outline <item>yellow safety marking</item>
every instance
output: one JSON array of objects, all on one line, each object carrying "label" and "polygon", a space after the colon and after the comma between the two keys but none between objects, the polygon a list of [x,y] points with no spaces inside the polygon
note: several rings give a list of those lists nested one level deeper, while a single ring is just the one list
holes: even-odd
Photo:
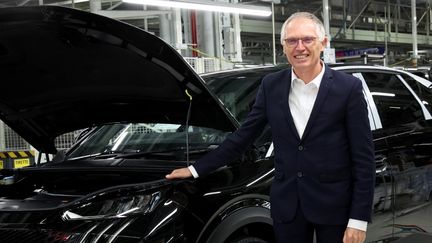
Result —
[{"label": "yellow safety marking", "polygon": [[17,155],[13,152],[7,152],[7,154],[8,154],[10,158],[17,158]]},{"label": "yellow safety marking", "polygon": [[0,158],[6,159],[7,157],[5,154],[5,153],[0,152]]},{"label": "yellow safety marking", "polygon": [[4,164],[2,160],[0,160],[0,169],[3,169],[4,168]]},{"label": "yellow safety marking", "polygon": [[29,151],[32,156],[34,157],[35,155],[35,151],[31,150]]},{"label": "yellow safety marking", "polygon": [[30,159],[15,159],[14,162],[14,168],[20,168],[25,167],[30,165]]},{"label": "yellow safety marking", "polygon": [[27,153],[23,151],[18,151],[19,155],[22,157],[28,157]]}]

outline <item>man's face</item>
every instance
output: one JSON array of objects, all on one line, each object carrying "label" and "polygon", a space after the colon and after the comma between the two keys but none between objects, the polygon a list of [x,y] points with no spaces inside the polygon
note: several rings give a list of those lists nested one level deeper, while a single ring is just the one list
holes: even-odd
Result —
[{"label": "man's face", "polygon": [[317,32],[315,24],[311,20],[304,18],[296,18],[287,24],[285,28],[285,35],[283,47],[284,53],[286,54],[288,61],[294,68],[294,70],[302,71],[303,70],[313,69],[316,65],[320,65],[320,54],[324,49],[324,48],[327,43],[326,37],[322,42],[318,38]]}]

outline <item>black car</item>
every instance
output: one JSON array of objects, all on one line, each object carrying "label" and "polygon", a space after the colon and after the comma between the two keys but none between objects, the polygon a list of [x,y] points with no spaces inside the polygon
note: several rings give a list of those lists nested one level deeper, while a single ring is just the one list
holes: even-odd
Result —
[{"label": "black car", "polygon": [[[196,159],[214,149],[241,123],[253,103],[257,89],[263,76],[286,67],[269,67],[220,72],[199,77],[174,49],[155,36],[129,25],[100,16],[76,10],[57,7],[0,8],[0,71],[5,90],[18,92],[5,92],[0,98],[0,118],[42,153],[57,155],[49,162],[18,169],[5,169],[0,172],[0,242],[105,242],[109,243],[128,242],[213,242],[217,243],[274,242],[268,193],[274,176],[272,133],[267,127],[243,156],[207,176],[193,180],[166,181],[163,177],[173,169],[193,164]],[[363,66],[340,66],[335,68],[354,75],[362,80],[375,142],[377,179],[375,191],[373,223],[369,224],[367,242],[427,242],[432,240],[432,149],[431,82],[406,72],[381,67]],[[74,146],[66,151],[56,151],[54,139],[63,133],[83,129]]]}]

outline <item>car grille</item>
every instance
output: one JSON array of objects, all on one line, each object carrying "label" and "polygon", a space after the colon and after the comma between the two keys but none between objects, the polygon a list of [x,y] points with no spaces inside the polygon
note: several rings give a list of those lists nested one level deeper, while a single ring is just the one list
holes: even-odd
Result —
[{"label": "car grille", "polygon": [[30,242],[34,243],[59,242],[61,241],[52,241],[51,237],[49,237],[46,233],[34,231],[26,230],[19,230],[1,229],[0,232],[0,242],[17,243],[26,243]]}]

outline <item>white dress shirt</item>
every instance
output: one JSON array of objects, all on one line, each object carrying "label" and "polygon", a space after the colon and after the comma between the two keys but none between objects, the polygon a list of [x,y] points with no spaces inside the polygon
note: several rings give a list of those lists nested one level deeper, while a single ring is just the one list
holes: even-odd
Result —
[{"label": "white dress shirt", "polygon": [[[325,69],[323,63],[321,72],[310,82],[306,85],[303,80],[299,79],[292,69],[291,82],[291,86],[288,100],[291,113],[298,133],[300,138],[301,138],[304,132],[306,125],[308,121],[317,96],[318,92]],[[368,222],[354,219],[349,219],[347,227],[353,228],[361,230],[366,231]],[[198,178],[199,176],[194,167],[192,165],[188,167],[190,171],[194,178]]]},{"label": "white dress shirt", "polygon": [[291,86],[289,94],[289,106],[293,119],[296,128],[300,138],[301,138],[303,134],[313,108],[318,92],[324,72],[325,68],[322,68],[321,72],[311,81],[307,84],[302,80],[297,77],[292,69],[291,82]]}]

